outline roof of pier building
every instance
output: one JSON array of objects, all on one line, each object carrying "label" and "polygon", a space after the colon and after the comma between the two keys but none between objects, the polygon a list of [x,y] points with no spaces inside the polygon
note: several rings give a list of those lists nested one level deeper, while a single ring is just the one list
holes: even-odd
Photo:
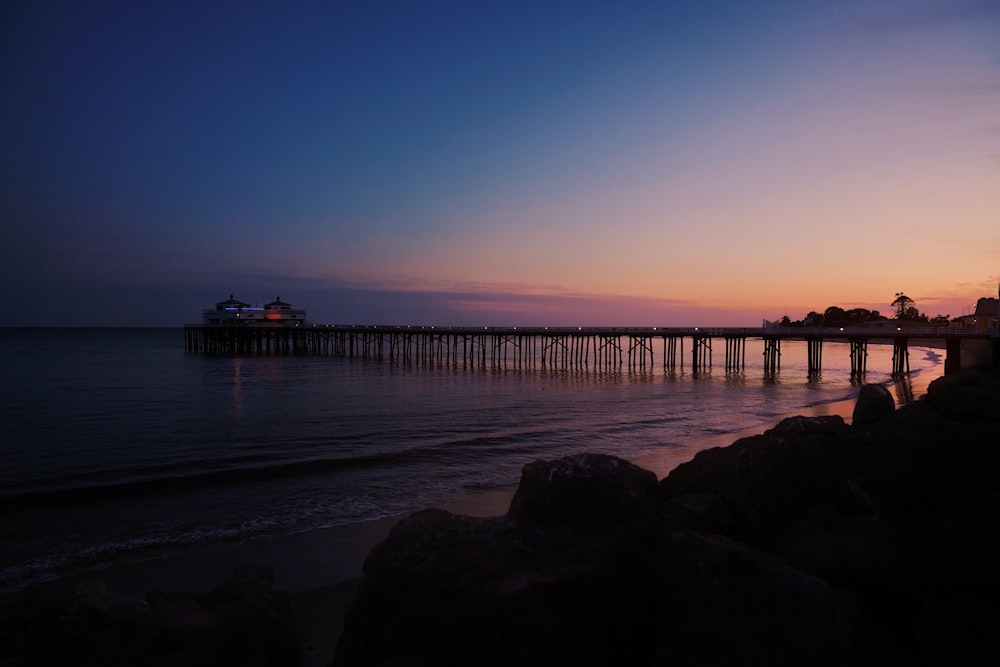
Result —
[{"label": "roof of pier building", "polygon": [[216,310],[224,310],[228,308],[246,308],[250,307],[250,304],[241,301],[235,298],[233,294],[231,294],[227,300],[216,303]]},{"label": "roof of pier building", "polygon": [[279,299],[281,298],[277,296],[275,300],[264,305],[264,308],[274,310],[287,310],[292,309],[292,305]]}]

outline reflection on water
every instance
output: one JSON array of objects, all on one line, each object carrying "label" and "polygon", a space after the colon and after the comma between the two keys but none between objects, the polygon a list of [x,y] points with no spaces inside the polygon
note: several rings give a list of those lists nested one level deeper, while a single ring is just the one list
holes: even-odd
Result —
[{"label": "reflection on water", "polygon": [[243,397],[243,357],[234,357],[232,369],[233,375],[232,379],[233,399],[233,409],[235,417],[242,417],[244,412]]},{"label": "reflection on water", "polygon": [[914,390],[912,377],[908,374],[895,377],[892,384],[892,388],[894,392],[897,405],[903,405],[914,401]]}]

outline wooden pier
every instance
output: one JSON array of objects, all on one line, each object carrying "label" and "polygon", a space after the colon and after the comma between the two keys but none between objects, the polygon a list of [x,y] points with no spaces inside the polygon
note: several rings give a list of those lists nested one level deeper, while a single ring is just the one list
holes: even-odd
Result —
[{"label": "wooden pier", "polygon": [[684,338],[691,338],[691,367],[694,372],[709,370],[713,364],[713,341],[725,342],[725,371],[742,371],[746,366],[746,339],[762,339],[764,373],[773,374],[780,370],[781,342],[792,340],[807,342],[809,375],[821,372],[823,344],[825,340],[848,342],[852,376],[862,376],[867,370],[868,345],[871,340],[893,344],[892,374],[909,373],[908,345],[910,340],[945,341],[947,352],[946,371],[996,364],[998,341],[986,331],[936,328],[885,330],[881,329],[761,328],[671,328],[651,327],[615,328],[591,327],[420,327],[398,326],[320,325],[289,327],[187,325],[184,330],[186,352],[219,355],[287,354],[304,355],[330,355],[421,362],[445,362],[464,365],[560,368],[649,368],[659,361],[667,370],[684,367]]}]

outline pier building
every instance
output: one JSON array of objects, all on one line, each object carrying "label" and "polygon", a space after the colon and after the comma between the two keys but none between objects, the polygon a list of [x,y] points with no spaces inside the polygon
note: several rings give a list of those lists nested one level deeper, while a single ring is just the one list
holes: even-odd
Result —
[{"label": "pier building", "polygon": [[306,311],[302,309],[296,309],[290,304],[283,301],[278,297],[261,307],[255,306],[235,298],[231,293],[229,298],[216,304],[215,308],[204,310],[202,325],[208,327],[244,327],[267,326],[296,327],[307,323]]}]

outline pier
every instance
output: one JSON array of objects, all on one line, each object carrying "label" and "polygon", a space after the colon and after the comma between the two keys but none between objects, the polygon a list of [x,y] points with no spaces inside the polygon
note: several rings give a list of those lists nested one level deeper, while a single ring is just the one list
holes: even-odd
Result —
[{"label": "pier", "polygon": [[[649,368],[658,363],[671,370],[685,367],[686,362],[695,373],[713,368],[713,348],[725,348],[719,364],[728,372],[745,369],[747,339],[763,340],[763,371],[769,375],[779,372],[782,341],[807,341],[809,375],[821,372],[823,341],[848,342],[852,376],[862,376],[867,370],[868,344],[873,342],[893,345],[892,375],[908,373],[910,342],[943,342],[946,352],[945,372],[996,365],[999,339],[982,329],[917,328],[899,329],[873,328],[832,329],[828,328],[576,327],[453,327],[378,325],[309,325],[293,327],[188,325],[184,327],[186,352],[223,355],[279,354],[328,355],[420,362],[444,362],[469,366],[568,368]],[[684,362],[685,339],[690,338],[690,358]]]}]

